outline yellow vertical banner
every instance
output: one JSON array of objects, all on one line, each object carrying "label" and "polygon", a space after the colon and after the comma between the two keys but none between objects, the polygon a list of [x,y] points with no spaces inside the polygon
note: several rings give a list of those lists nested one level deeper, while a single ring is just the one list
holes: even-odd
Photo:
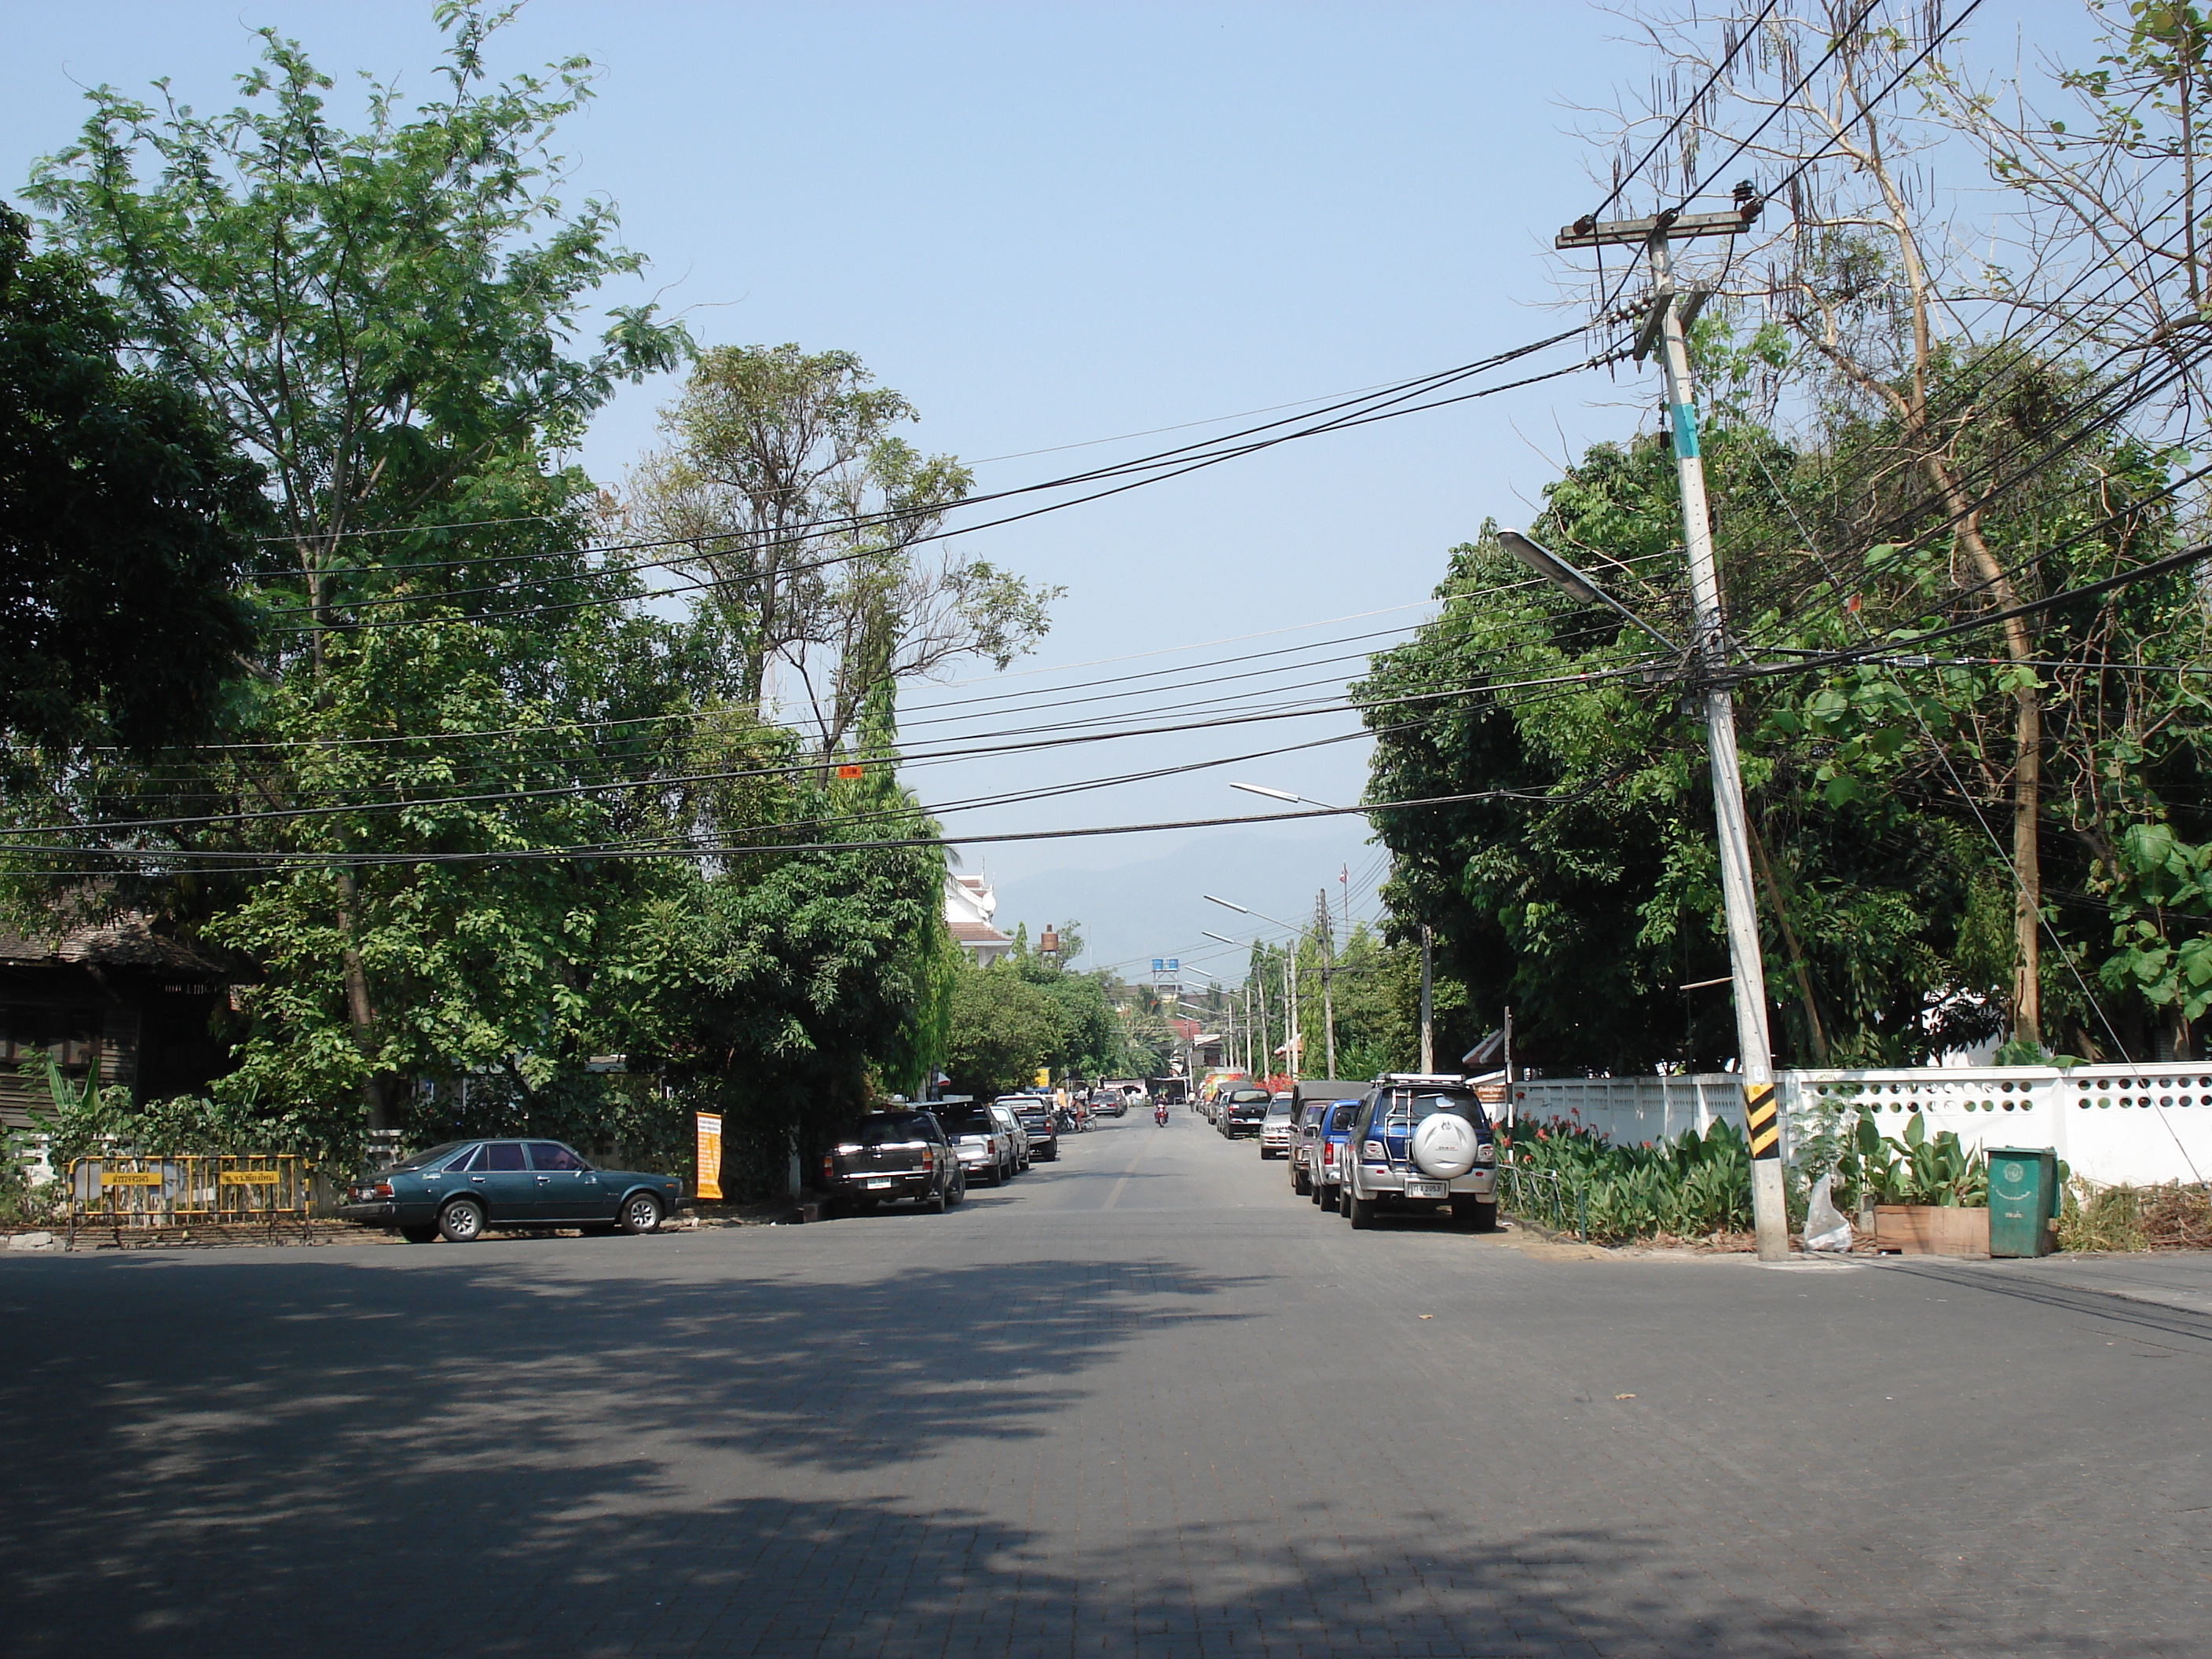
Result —
[{"label": "yellow vertical banner", "polygon": [[719,1115],[696,1114],[696,1196],[701,1199],[720,1200],[722,1195],[720,1185],[722,1120]]}]

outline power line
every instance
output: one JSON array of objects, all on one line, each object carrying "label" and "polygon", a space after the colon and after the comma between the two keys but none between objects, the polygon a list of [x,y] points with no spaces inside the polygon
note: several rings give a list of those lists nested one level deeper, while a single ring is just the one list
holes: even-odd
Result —
[{"label": "power line", "polygon": [[[1175,468],[1090,494],[986,521],[917,536],[902,544],[901,550],[1005,526],[1105,499],[1294,441],[1439,409],[1564,377],[1618,361],[1626,352],[1613,349],[1557,370],[1426,403],[1361,414],[1194,459]],[[627,595],[495,611],[461,611],[441,619],[475,625],[488,622],[571,613],[576,611],[653,600],[702,589],[763,580],[749,574],[742,577],[714,577]],[[312,633],[348,634],[424,625],[427,618],[403,618],[270,629],[271,635]],[[769,574],[777,579],[881,556],[884,550],[871,548],[816,561],[781,566]],[[349,603],[440,605],[451,596],[429,592],[422,595]],[[786,542],[818,538],[811,531],[790,534]],[[1532,346],[1506,356],[1506,360],[1540,348]],[[1565,338],[1588,331],[1579,328],[1557,337]],[[668,545],[664,542],[638,545]]]}]

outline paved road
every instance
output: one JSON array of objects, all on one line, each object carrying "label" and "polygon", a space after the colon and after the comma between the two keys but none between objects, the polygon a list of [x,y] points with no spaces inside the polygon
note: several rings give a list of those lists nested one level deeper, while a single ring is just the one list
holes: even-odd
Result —
[{"label": "paved road", "polygon": [[744,1655],[2201,1655],[2210,1650],[2212,1317],[2061,1285],[1936,1266],[1761,1268],[1746,1261],[1594,1261],[1407,1224],[1364,1235],[1288,1196],[1282,1170],[1181,1113],[1165,1132],[1137,1117],[1066,1142],[1066,1158],[955,1212],[636,1239],[0,1258],[0,1652],[13,1659],[88,1656]]}]

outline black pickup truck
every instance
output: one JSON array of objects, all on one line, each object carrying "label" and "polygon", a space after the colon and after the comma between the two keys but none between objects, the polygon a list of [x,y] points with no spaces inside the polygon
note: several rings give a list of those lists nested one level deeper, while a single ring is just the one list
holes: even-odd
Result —
[{"label": "black pickup truck", "polygon": [[896,1110],[866,1115],[849,1122],[837,1132],[822,1161],[822,1188],[845,1208],[867,1209],[885,1202],[913,1200],[939,1213],[960,1203],[965,1197],[965,1178],[960,1161],[933,1114],[926,1111]]}]

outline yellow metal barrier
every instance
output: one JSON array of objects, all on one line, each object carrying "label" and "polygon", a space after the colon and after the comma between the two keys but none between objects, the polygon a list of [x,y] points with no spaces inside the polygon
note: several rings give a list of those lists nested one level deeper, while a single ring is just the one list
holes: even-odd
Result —
[{"label": "yellow metal barrier", "polygon": [[127,1233],[167,1229],[251,1226],[271,1231],[289,1222],[308,1233],[313,1170],[307,1159],[296,1154],[184,1154],[167,1156],[100,1154],[73,1159],[69,1167],[68,1230],[71,1243],[80,1225],[112,1229],[119,1245]]}]

